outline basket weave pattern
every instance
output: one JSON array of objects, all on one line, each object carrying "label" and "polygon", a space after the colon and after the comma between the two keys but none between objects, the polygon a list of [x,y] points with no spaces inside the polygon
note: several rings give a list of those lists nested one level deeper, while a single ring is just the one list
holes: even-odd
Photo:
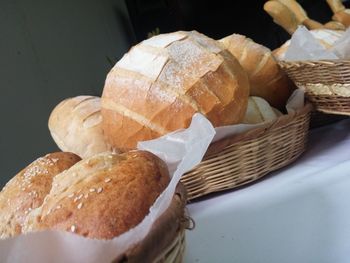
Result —
[{"label": "basket weave pattern", "polygon": [[185,229],[184,229],[179,232],[179,233],[172,243],[172,244],[168,246],[168,247],[155,261],[155,263],[179,263],[183,262],[183,261],[185,250],[186,243],[185,242]]},{"label": "basket weave pattern", "polygon": [[314,89],[307,87],[311,84],[321,84],[325,86],[336,84],[350,85],[350,60],[322,60],[320,61],[298,61],[294,62],[280,61],[279,64],[298,87],[304,89],[307,97],[315,106],[318,111],[334,114],[350,115],[350,97],[337,94],[325,94]]},{"label": "basket weave pattern", "polygon": [[254,181],[269,173],[294,161],[305,149],[306,145],[310,119],[311,105],[307,104],[302,110],[294,114],[284,115],[280,117],[275,121],[267,124],[263,127],[249,131],[248,132],[225,139],[211,145],[203,161],[196,167],[187,173],[182,177],[181,182],[185,185],[189,199],[203,196],[207,194],[237,187]]}]

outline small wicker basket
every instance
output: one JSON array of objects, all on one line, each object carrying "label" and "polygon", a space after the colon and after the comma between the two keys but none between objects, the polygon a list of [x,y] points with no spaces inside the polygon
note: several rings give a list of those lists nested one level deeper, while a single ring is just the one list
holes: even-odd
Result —
[{"label": "small wicker basket", "polygon": [[295,160],[305,150],[309,128],[310,114],[312,106],[308,103],[300,110],[292,114],[284,115],[272,122],[267,123],[262,127],[237,135],[227,138],[211,144],[202,162],[192,170],[182,176],[181,182],[185,185],[189,200],[215,192],[232,189],[257,180],[270,172],[287,165]]},{"label": "small wicker basket", "polygon": [[185,232],[187,227],[189,229],[190,221],[185,214],[185,207],[187,199],[185,189],[181,183],[180,183],[177,188],[170,206],[156,221],[151,230],[144,240],[112,262],[134,262],[175,263],[179,263],[183,261],[185,249]]},{"label": "small wicker basket", "polygon": [[314,105],[318,111],[330,114],[346,115],[350,116],[350,60],[322,60],[318,61],[280,61],[279,64],[282,68],[294,82],[298,88],[305,89],[306,96]]}]

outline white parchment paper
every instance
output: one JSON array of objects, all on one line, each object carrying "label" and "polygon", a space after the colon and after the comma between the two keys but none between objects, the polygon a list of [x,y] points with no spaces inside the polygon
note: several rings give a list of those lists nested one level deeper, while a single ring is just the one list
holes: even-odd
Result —
[{"label": "white parchment paper", "polygon": [[350,59],[350,28],[345,31],[340,39],[337,40],[331,48],[327,49],[321,45],[317,39],[311,34],[305,26],[299,26],[297,30],[293,34],[288,48],[285,55],[284,60],[289,61],[317,60],[336,59]]},{"label": "white parchment paper", "polygon": [[[214,140],[218,140],[230,135],[240,133],[258,127],[264,124],[257,124],[253,125],[243,124],[227,126],[214,129],[210,122],[202,114],[195,114],[189,128],[170,133],[157,139],[138,143],[138,148],[142,150],[147,150],[155,154],[167,163],[172,178],[170,183],[151,208],[149,213],[139,225],[118,237],[108,241],[88,239],[68,232],[47,231],[32,233],[4,240],[0,240],[0,261],[5,263],[30,262],[42,263],[47,262],[82,262],[86,263],[99,262],[109,262],[121,254],[136,243],[143,239],[150,230],[153,223],[166,209],[170,203],[176,187],[182,175],[197,165],[203,157],[210,143]],[[287,109],[289,113],[304,107],[304,92],[298,89],[293,94],[287,104]]]}]

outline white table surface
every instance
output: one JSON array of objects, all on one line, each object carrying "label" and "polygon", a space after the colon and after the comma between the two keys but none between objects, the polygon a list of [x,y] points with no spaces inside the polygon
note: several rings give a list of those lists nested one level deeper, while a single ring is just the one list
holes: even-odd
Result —
[{"label": "white table surface", "polygon": [[294,163],[269,175],[258,182],[240,189],[219,194],[192,203],[188,205],[189,214],[196,222],[195,230],[187,231],[187,249],[184,262],[203,262],[282,263],[314,263],[350,263],[350,120],[348,119],[337,123],[314,130],[310,134],[308,147],[305,153]]}]

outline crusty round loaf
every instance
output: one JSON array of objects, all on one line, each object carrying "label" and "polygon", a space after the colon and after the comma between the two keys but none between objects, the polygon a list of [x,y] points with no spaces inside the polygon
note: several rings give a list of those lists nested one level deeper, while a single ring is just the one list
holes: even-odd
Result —
[{"label": "crusty round loaf", "polygon": [[20,234],[22,231],[22,226],[29,212],[41,205],[45,197],[51,189],[53,177],[58,174],[67,169],[80,160],[78,156],[72,153],[62,152],[58,152],[56,153],[51,153],[37,159],[20,172],[7,183],[0,193],[0,238],[5,238],[14,236]]},{"label": "crusty round loaf", "polygon": [[110,153],[102,153],[81,161],[66,171],[58,175],[54,179],[52,189],[45,199],[41,207],[31,212],[31,217],[26,222],[24,232],[52,229],[74,232],[90,238],[103,239],[110,239],[117,236],[135,226],[147,215],[151,206],[162,191],[166,188],[170,179],[166,165],[157,157],[149,152],[141,151],[134,151],[118,155]]},{"label": "crusty round loaf", "polygon": [[108,74],[103,91],[102,102],[103,129],[110,144],[122,150],[135,148],[138,141],[149,140],[178,129],[188,127],[194,113],[198,112],[203,114],[216,126],[228,125],[240,122],[243,118],[247,104],[249,89],[249,82],[246,74],[236,59],[220,44],[214,40],[194,31],[188,32],[181,31],[177,32],[159,35],[146,40],[135,46],[120,60]]},{"label": "crusty round loaf", "polygon": [[283,109],[287,100],[291,94],[293,89],[292,83],[280,67],[269,49],[261,45],[242,35],[237,34],[233,34],[220,40],[226,47],[238,60],[248,74],[250,82],[250,95],[261,97],[268,101],[273,106],[280,109]]},{"label": "crusty round loaf", "polygon": [[[333,46],[336,41],[341,37],[344,32],[344,31],[339,30],[321,29],[317,29],[313,30],[308,31],[312,34],[314,38],[318,40],[321,45],[327,49],[328,49]],[[290,40],[288,40],[280,47],[274,50],[273,53],[274,57],[278,60],[283,60],[285,56],[285,54],[290,44]]]},{"label": "crusty round loaf", "polygon": [[58,147],[63,151],[73,152],[83,158],[87,158],[101,152],[112,151],[112,147],[107,143],[104,137],[101,123],[102,119],[101,112],[101,102],[99,97],[91,96],[78,96],[76,97],[67,99],[59,103],[52,112],[49,119],[48,126],[51,134]]}]

